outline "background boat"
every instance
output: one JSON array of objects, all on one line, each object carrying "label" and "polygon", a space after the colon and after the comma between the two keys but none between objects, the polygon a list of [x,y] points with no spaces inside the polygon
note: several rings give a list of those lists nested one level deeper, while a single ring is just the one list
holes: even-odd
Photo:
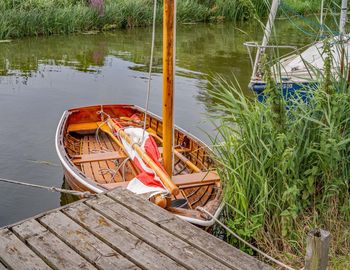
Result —
[{"label": "background boat", "polygon": [[[327,38],[327,42],[320,40],[313,43],[300,49],[293,46],[288,46],[269,45],[271,34],[279,5],[281,0],[274,0],[272,4],[268,21],[265,28],[264,37],[261,46],[254,42],[246,42],[245,45],[248,49],[253,69],[252,75],[249,84],[249,88],[258,94],[258,98],[262,100],[266,84],[263,77],[262,64],[262,58],[267,50],[286,49],[294,49],[291,53],[271,61],[272,65],[271,70],[272,76],[282,91],[283,96],[287,98],[296,94],[304,97],[307,91],[314,89],[320,76],[323,76],[325,57],[325,45],[330,46],[330,50],[332,62],[332,67],[331,71],[334,78],[339,78],[344,77],[349,80],[348,69],[345,65],[350,62],[349,47],[350,49],[350,37],[345,34],[345,26],[347,15],[347,0],[342,0],[342,6],[339,27],[339,35]],[[323,26],[323,0],[321,6],[321,14],[320,25]],[[252,55],[252,48],[256,49],[256,56],[254,62]]]}]

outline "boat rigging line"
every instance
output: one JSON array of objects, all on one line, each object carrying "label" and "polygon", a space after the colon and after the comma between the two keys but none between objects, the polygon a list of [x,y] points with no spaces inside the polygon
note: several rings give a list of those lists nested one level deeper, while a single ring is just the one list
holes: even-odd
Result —
[{"label": "boat rigging line", "polygon": [[210,217],[216,222],[220,225],[227,231],[230,233],[236,238],[247,246],[249,247],[264,257],[273,262],[286,269],[291,270],[297,270],[293,268],[274,258],[260,250],[245,240],[235,233],[218,219],[204,208],[202,207],[197,207],[196,209],[204,213]]},{"label": "boat rigging line", "polygon": [[[289,22],[298,30],[304,34],[313,38],[318,39],[324,35],[325,27],[324,22],[323,24],[324,18],[324,11],[320,16],[320,22],[318,23],[304,17],[304,16],[297,12],[287,4],[282,1],[281,1],[280,5],[281,9],[282,12]],[[298,25],[292,18],[288,13],[290,13],[289,12],[300,19],[305,23],[305,25],[309,27],[313,32],[310,31]],[[326,28],[327,32],[332,32],[331,29]],[[321,9],[324,9],[322,3],[321,5]],[[320,33],[321,31],[322,35]],[[331,33],[334,34],[336,33]]]},{"label": "boat rigging line", "polygon": [[48,190],[52,192],[57,192],[64,193],[81,197],[86,198],[95,197],[96,195],[97,194],[93,194],[88,191],[83,192],[72,190],[64,189],[52,186],[51,187],[47,186],[40,185],[28,183],[20,181],[2,178],[0,178],[0,182],[2,182],[19,185]]},{"label": "boat rigging line", "polygon": [[[344,26],[347,20],[346,16],[347,8],[347,3],[343,0],[342,3],[341,11],[340,15],[345,19],[340,19],[339,27],[338,31],[333,30],[325,24],[325,19],[328,15],[328,9],[330,9],[329,5],[325,6],[325,0],[321,0],[319,22],[317,23],[311,19],[309,19],[304,16],[296,11],[291,7],[283,1],[280,2],[280,5],[282,12],[287,19],[293,26],[304,34],[308,36],[316,38],[316,41],[324,39],[328,35],[336,36],[341,34],[342,30],[344,31]],[[305,24],[307,26],[314,32],[311,32],[300,26],[296,23],[288,13],[292,13],[296,17],[302,20]],[[332,12],[333,16],[337,13],[333,10]]]},{"label": "boat rigging line", "polygon": [[145,137],[146,128],[148,111],[149,109],[149,103],[151,88],[152,73],[153,63],[154,53],[155,41],[156,21],[157,1],[158,0],[154,0],[153,18],[152,31],[151,53],[150,55],[149,74],[147,86],[147,94],[145,106],[144,117],[143,129],[142,140],[141,145],[143,141],[144,141]]}]

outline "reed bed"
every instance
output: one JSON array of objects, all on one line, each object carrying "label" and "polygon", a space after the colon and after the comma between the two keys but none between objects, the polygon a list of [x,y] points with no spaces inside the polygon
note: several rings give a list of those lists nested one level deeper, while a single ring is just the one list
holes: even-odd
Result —
[{"label": "reed bed", "polygon": [[[325,48],[326,67],[317,84],[317,89],[303,89],[307,93],[286,98],[282,96],[282,91],[269,74],[269,67],[265,69],[267,86],[265,102],[259,102],[244,95],[237,83],[229,83],[220,78],[215,79],[209,94],[213,102],[211,117],[221,120],[217,126],[218,138],[212,138],[217,160],[221,166],[219,171],[224,183],[224,194],[227,205],[223,219],[230,228],[255,245],[283,261],[291,264],[299,270],[303,265],[306,235],[313,228],[323,228],[330,231],[332,235],[331,252],[330,256],[332,269],[350,269],[350,233],[348,229],[350,224],[350,92],[346,79],[333,78],[330,73],[330,53]],[[228,241],[251,253],[252,252],[227,234]]]},{"label": "reed bed", "polygon": [[[152,14],[153,0],[83,0],[2,0],[0,3],[0,11],[2,15],[0,18],[0,39],[15,38],[27,36],[62,34],[66,34],[76,32],[81,32],[109,30],[117,28],[125,28],[151,25],[152,19]],[[179,23],[210,22],[232,21],[247,20],[259,16],[267,16],[267,9],[266,0],[178,0],[177,19]],[[162,13],[162,1],[159,1],[158,10],[158,23],[161,23]],[[287,4],[290,3],[297,6],[303,0],[285,0]],[[309,8],[318,10],[318,5],[312,4]],[[95,8],[97,4],[100,8]]]}]

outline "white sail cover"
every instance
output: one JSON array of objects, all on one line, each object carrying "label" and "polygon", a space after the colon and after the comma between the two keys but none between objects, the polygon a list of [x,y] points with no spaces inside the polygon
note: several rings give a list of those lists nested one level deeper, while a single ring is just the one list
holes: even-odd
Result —
[{"label": "white sail cover", "polygon": [[[168,193],[168,192],[162,183],[160,179],[156,174],[153,169],[146,165],[138,153],[133,149],[132,145],[128,144],[123,138],[122,141],[123,145],[129,157],[133,162],[136,167],[142,172],[129,182],[127,188],[134,193],[138,194],[151,193]],[[160,155],[157,145],[152,136],[151,137],[146,130],[144,134],[144,139],[142,143],[143,129],[139,128],[132,127],[124,128],[124,132],[131,138],[133,142],[138,144],[142,142],[140,146],[145,153],[156,163],[157,163],[160,168],[163,168],[159,161]]]},{"label": "white sail cover", "polygon": [[[324,62],[326,55],[324,55],[324,51],[323,47],[324,45],[323,40],[314,44],[308,48],[299,55],[294,55],[284,58],[277,64],[273,68],[273,72],[276,76],[276,78],[282,78],[282,80],[290,80],[298,82],[308,82],[317,78],[318,74],[322,73],[324,68]],[[350,36],[346,34],[341,41],[339,36],[335,37],[330,41],[332,57],[332,72],[335,77],[340,69],[341,62],[342,48],[344,48],[345,64],[346,66],[350,61]]]}]

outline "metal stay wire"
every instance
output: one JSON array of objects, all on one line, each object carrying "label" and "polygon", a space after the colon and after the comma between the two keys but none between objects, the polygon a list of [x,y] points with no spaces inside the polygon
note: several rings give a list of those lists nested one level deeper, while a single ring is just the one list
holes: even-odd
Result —
[{"label": "metal stay wire", "polygon": [[153,63],[154,53],[155,41],[156,21],[157,4],[157,0],[154,0],[153,18],[152,33],[151,52],[150,58],[149,73],[147,88],[147,94],[145,106],[144,117],[144,121],[142,138],[141,145],[144,141],[146,129],[147,118],[149,107],[149,103],[151,88],[152,73]]},{"label": "metal stay wire", "polygon": [[[147,119],[149,108],[149,104],[151,89],[152,71],[153,65],[154,51],[155,43],[156,21],[157,4],[157,0],[154,0],[153,18],[152,31],[151,56],[150,54],[150,57],[149,74],[147,86],[147,95],[146,99],[144,116],[143,131],[141,145],[144,141],[146,129]],[[176,49],[175,51],[176,45],[176,0],[174,2],[175,9],[174,10],[174,57],[173,66],[174,64],[173,72],[175,73],[175,70],[176,63],[175,59],[176,59],[175,55]],[[174,161],[174,143],[175,143],[173,138],[173,147],[172,151],[173,159]],[[173,137],[174,139],[175,130],[173,125]],[[172,76],[174,77],[174,85],[175,83],[175,74]]]}]

